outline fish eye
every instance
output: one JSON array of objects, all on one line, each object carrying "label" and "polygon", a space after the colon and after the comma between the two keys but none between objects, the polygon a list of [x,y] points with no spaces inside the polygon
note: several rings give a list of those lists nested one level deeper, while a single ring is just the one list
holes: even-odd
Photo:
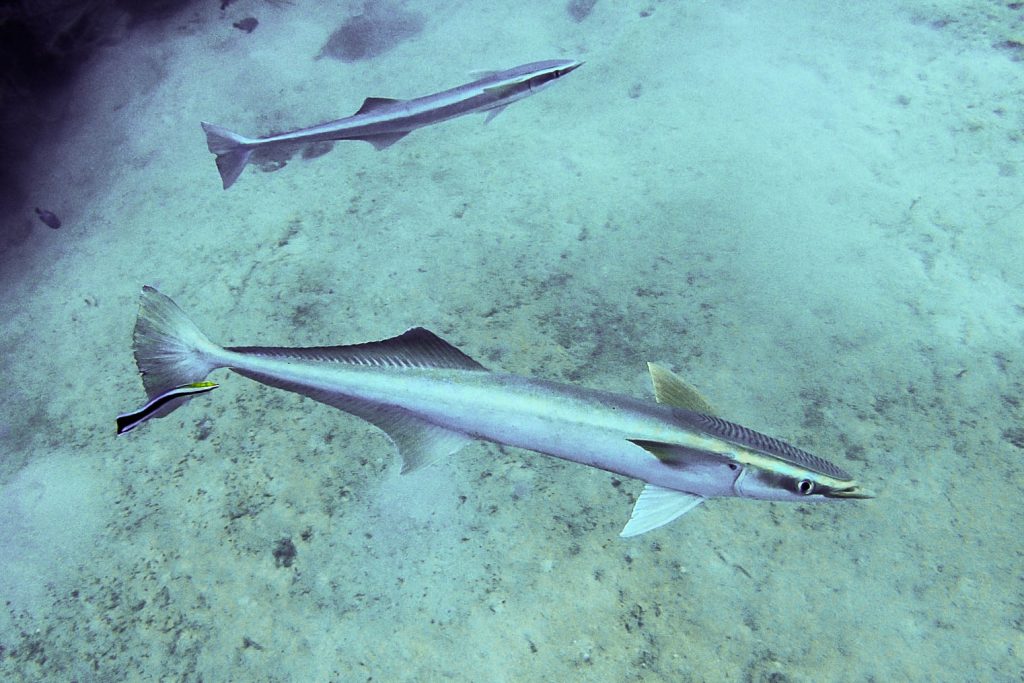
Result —
[{"label": "fish eye", "polygon": [[813,482],[807,479],[802,479],[797,482],[796,487],[797,492],[803,495],[810,495],[814,490],[814,486]]}]

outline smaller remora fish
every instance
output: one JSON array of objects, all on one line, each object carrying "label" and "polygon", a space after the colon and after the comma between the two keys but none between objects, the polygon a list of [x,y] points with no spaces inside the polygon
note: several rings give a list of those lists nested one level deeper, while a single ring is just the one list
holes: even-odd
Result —
[{"label": "smaller remora fish", "polygon": [[485,122],[490,120],[511,103],[524,98],[579,67],[583,63],[575,60],[548,60],[526,64],[502,71],[483,73],[478,80],[444,91],[409,100],[368,97],[354,115],[317,125],[263,138],[248,138],[211,123],[202,122],[209,150],[216,155],[216,164],[222,179],[224,189],[228,189],[237,179],[255,151],[262,148],[341,140],[363,140],[380,150],[395,143],[413,130],[475,112],[489,112]]},{"label": "smaller remora fish", "polygon": [[224,367],[266,385],[294,392],[367,420],[385,432],[400,451],[405,472],[447,456],[476,439],[528,449],[644,481],[646,485],[621,536],[632,536],[660,527],[699,505],[706,497],[729,496],[766,500],[803,502],[872,497],[852,477],[834,464],[781,441],[712,415],[710,407],[692,388],[664,367],[649,364],[658,404],[604,391],[491,371],[425,328],[415,328],[391,339],[352,345],[303,348],[271,347],[222,347],[210,341],[174,302],[154,289],[145,286],[134,332],[135,357],[149,396],[158,397],[171,388],[203,379],[210,371]]},{"label": "smaller remora fish", "polygon": [[134,429],[144,422],[150,419],[164,416],[194,396],[211,391],[220,385],[211,381],[200,381],[174,387],[155,396],[139,409],[131,412],[118,415],[116,419],[117,435],[124,434]]}]

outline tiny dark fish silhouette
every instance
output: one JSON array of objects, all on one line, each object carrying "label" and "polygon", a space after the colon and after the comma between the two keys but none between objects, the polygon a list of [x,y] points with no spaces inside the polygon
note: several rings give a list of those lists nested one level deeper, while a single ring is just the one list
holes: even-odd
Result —
[{"label": "tiny dark fish silhouette", "polygon": [[234,27],[247,33],[251,33],[258,25],[258,20],[253,17],[247,17],[237,22],[233,23]]},{"label": "tiny dark fish silhouette", "polygon": [[49,227],[53,229],[59,229],[62,225],[61,221],[53,212],[36,207],[35,212],[41,221]]}]

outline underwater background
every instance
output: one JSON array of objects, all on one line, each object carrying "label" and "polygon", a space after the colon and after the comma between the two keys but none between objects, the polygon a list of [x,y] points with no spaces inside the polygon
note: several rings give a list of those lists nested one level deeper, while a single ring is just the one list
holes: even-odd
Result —
[{"label": "underwater background", "polygon": [[[1004,1],[818,3],[810,1],[347,2],[206,0],[187,3],[86,3],[101,15],[74,15],[49,48],[77,63],[58,84],[5,80],[0,249],[0,678],[6,681],[843,681],[1024,679],[1024,606],[1022,342],[1024,338],[1024,7]],[[819,506],[717,498],[669,525],[633,539],[618,538],[642,483],[529,452],[483,443],[408,476],[382,432],[335,409],[219,371],[217,391],[124,437],[114,437],[114,416],[145,402],[130,343],[141,285],[159,286],[221,344],[326,345],[382,339],[423,324],[491,368],[652,398],[645,361],[664,362],[699,388],[724,417],[784,439],[847,468],[878,498]],[[584,66],[486,124],[476,115],[421,129],[387,150],[345,141],[318,158],[286,157],[251,167],[225,192],[198,123],[204,119],[254,137],[351,115],[367,96],[413,98],[470,81],[470,72],[553,58],[583,59]],[[41,223],[36,206],[60,217],[59,230]],[[54,14],[71,3],[36,3]]]}]

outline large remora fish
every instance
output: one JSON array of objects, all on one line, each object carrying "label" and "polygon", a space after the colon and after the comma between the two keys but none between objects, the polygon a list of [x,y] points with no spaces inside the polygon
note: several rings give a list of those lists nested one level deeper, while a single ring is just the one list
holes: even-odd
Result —
[{"label": "large remora fish", "polygon": [[451,454],[476,439],[520,447],[646,481],[622,536],[633,536],[666,524],[712,496],[732,496],[766,500],[809,501],[872,497],[838,466],[778,440],[714,416],[694,390],[665,368],[650,364],[658,404],[622,395],[490,371],[458,349],[421,327],[387,340],[352,345],[303,348],[265,347],[222,347],[210,341],[174,302],[151,287],[144,287],[134,335],[136,360],[150,398],[201,380],[211,371],[224,366],[261,383],[295,392],[363,418],[383,430],[398,447],[406,472]]},{"label": "large remora fish", "polygon": [[366,99],[358,111],[352,116],[281,134],[257,139],[244,137],[214,124],[202,122],[210,152],[216,154],[216,163],[226,190],[235,182],[256,150],[276,146],[293,146],[308,143],[341,140],[361,140],[371,143],[378,150],[386,148],[416,129],[467,114],[488,111],[487,122],[508,105],[524,98],[579,67],[583,63],[575,60],[546,60],[522,65],[507,70],[482,74],[478,80],[444,91],[409,100],[372,97]]}]

